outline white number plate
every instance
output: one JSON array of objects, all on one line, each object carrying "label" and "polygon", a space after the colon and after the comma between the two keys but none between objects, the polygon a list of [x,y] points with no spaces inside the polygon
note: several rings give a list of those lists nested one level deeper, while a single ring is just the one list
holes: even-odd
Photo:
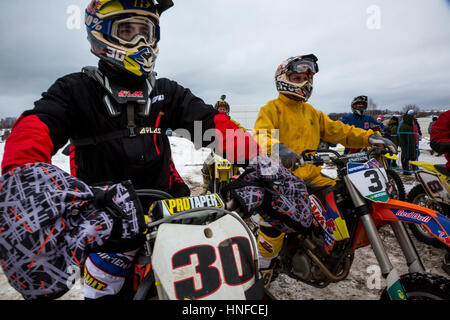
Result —
[{"label": "white number plate", "polygon": [[425,185],[427,190],[431,197],[445,199],[447,194],[447,190],[444,187],[436,174],[425,171],[418,171],[417,174],[423,185]]},{"label": "white number plate", "polygon": [[374,159],[372,159],[365,163],[348,163],[347,167],[348,173],[348,177],[355,187],[361,194],[364,197],[369,200],[376,202],[386,202],[390,199],[387,192],[388,184],[388,178],[385,169]]}]

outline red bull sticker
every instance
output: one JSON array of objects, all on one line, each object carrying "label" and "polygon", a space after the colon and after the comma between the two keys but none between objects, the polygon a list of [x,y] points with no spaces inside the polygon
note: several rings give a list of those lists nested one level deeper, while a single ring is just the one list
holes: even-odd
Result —
[{"label": "red bull sticker", "polygon": [[324,241],[324,248],[328,254],[332,249],[336,241],[336,239],[333,234],[337,229],[335,224],[333,218],[328,217],[328,215],[324,214],[326,211],[317,197],[311,194],[310,198],[311,206],[314,218],[314,221],[320,225],[324,231],[323,235]]},{"label": "red bull sticker", "polygon": [[392,209],[392,211],[400,220],[412,223],[416,223],[425,226],[429,232],[441,241],[449,246],[450,246],[450,240],[449,236],[450,226],[450,219],[443,216],[437,212],[435,212],[436,217],[416,212],[407,210],[399,209]]}]

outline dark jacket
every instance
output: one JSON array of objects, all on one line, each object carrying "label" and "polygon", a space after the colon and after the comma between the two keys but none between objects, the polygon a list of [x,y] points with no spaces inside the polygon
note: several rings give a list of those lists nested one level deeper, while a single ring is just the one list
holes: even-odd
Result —
[{"label": "dark jacket", "polygon": [[386,138],[389,138],[397,147],[399,144],[399,138],[397,132],[398,131],[399,121],[397,117],[392,117],[389,121],[387,127],[386,131],[385,129],[385,134]]},{"label": "dark jacket", "polygon": [[410,134],[413,132],[413,120],[414,122],[413,115],[405,114],[401,123],[398,131],[399,137],[399,144],[401,148],[402,154],[402,158],[405,157],[409,160],[416,160],[416,139],[414,134]]}]

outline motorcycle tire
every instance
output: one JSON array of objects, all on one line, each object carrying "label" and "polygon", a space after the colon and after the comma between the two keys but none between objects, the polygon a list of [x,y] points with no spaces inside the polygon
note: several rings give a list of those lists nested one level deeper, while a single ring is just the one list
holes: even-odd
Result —
[{"label": "motorcycle tire", "polygon": [[[422,185],[419,184],[412,188],[408,194],[407,198],[407,202],[415,204],[437,211],[443,215],[448,216],[446,209],[449,210],[443,204],[436,202],[430,201],[429,197]],[[431,245],[437,248],[442,248],[446,246],[440,241],[432,235],[423,227],[417,224],[410,223],[412,224],[408,224],[409,228],[416,238],[420,241],[429,245]]]},{"label": "motorcycle tire", "polygon": [[403,182],[398,174],[394,170],[388,169],[386,171],[388,178],[389,181],[394,188],[395,188],[396,192],[393,196],[389,195],[392,198],[398,200],[403,201],[406,199],[406,195],[405,188]]},{"label": "motorcycle tire", "polygon": [[[401,282],[406,293],[408,300],[450,300],[450,279],[444,277],[439,275],[427,273],[409,273],[401,276]],[[381,295],[380,300],[390,300],[387,290],[385,288]]]}]

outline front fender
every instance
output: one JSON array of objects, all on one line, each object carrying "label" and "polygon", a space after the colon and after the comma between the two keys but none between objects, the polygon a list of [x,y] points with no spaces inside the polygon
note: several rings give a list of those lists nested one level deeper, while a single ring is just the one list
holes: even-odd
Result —
[{"label": "front fender", "polygon": [[391,221],[399,221],[419,224],[426,228],[431,234],[445,244],[450,247],[450,220],[436,211],[410,203],[397,200],[391,199],[386,203],[372,203],[373,209],[372,215],[375,221],[379,223],[383,223]]}]

